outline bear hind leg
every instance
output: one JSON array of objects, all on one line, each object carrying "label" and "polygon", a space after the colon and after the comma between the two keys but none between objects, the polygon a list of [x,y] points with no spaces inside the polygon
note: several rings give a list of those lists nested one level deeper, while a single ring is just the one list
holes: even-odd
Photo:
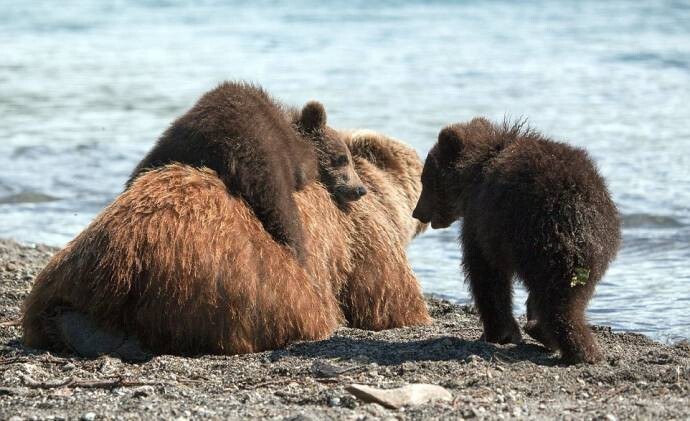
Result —
[{"label": "bear hind leg", "polygon": [[543,309],[543,317],[544,326],[555,340],[561,352],[563,363],[572,364],[583,362],[594,363],[600,361],[603,357],[596,340],[586,321],[585,314],[585,308],[591,294],[587,287],[580,286],[572,287],[568,285],[566,290],[557,297],[549,297]]},{"label": "bear hind leg", "polygon": [[527,311],[527,322],[523,328],[527,334],[535,340],[541,343],[551,351],[557,351],[559,348],[558,342],[548,327],[543,322],[544,318],[541,314],[539,300],[534,292],[530,292],[526,303]]},{"label": "bear hind leg", "polygon": [[[45,348],[59,352],[68,351],[87,358],[96,358],[102,355],[109,355],[118,357],[125,361],[139,362],[149,360],[152,355],[144,350],[137,338],[118,331],[104,329],[99,326],[87,315],[68,307],[61,306],[53,309],[47,314],[40,316],[40,321],[42,336],[46,344]],[[36,346],[33,342],[25,341],[28,346]]]},{"label": "bear hind leg", "polygon": [[[405,260],[405,249],[396,246],[389,250],[391,258],[385,261],[379,261],[375,259],[363,259],[356,264],[356,268],[350,275],[347,283],[340,294],[340,300],[343,306],[343,311],[351,327],[370,330],[379,330],[396,328],[405,326],[426,325],[431,324],[432,320],[430,316],[418,282],[409,266]],[[371,257],[373,251],[362,254]]]}]

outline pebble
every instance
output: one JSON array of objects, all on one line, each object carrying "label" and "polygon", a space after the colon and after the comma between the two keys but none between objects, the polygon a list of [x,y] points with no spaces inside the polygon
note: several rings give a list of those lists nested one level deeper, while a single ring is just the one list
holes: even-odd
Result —
[{"label": "pebble", "polygon": [[473,354],[468,356],[464,361],[467,363],[478,363],[482,361],[482,358],[477,355]]},{"label": "pebble", "polygon": [[83,421],[91,421],[95,420],[96,416],[97,415],[93,412],[88,412],[84,414],[80,417],[80,420]]},{"label": "pebble", "polygon": [[417,366],[414,363],[410,362],[403,362],[401,366],[401,370],[404,372],[412,372],[417,370]]},{"label": "pebble", "polygon": [[141,386],[133,389],[133,397],[145,397],[153,395],[155,392],[154,386],[146,385],[145,386]]},{"label": "pebble", "polygon": [[76,367],[76,365],[72,363],[68,363],[62,366],[62,371],[70,371],[75,369]]}]

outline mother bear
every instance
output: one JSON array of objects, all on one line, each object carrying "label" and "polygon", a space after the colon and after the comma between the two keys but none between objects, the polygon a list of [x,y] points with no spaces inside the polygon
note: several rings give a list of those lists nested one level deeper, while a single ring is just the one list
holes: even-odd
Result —
[{"label": "mother bear", "polygon": [[406,257],[406,245],[425,227],[410,217],[420,193],[421,162],[414,150],[390,138],[368,131],[356,131],[345,135],[359,174],[370,194],[339,209],[322,185],[314,183],[295,195],[305,233],[307,256],[306,265],[300,266],[290,255],[289,249],[273,241],[243,200],[231,196],[213,171],[174,164],[143,174],[64,249],[57,253],[38,277],[24,305],[23,339],[26,346],[56,350],[75,347],[66,337],[60,314],[67,312],[83,315],[100,332],[118,332],[138,339],[142,346],[153,353],[192,354],[202,353],[237,354],[277,348],[296,340],[317,340],[329,336],[345,319],[351,327],[377,330],[431,322],[423,297]]}]

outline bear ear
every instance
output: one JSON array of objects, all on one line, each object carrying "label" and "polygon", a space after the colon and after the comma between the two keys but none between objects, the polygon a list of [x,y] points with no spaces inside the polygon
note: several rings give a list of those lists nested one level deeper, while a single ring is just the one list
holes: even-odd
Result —
[{"label": "bear ear", "polygon": [[438,141],[439,149],[443,155],[452,156],[459,154],[463,147],[463,142],[457,130],[455,130],[452,126],[448,126],[441,130],[438,137]]},{"label": "bear ear", "polygon": [[482,116],[478,116],[480,117],[474,117],[470,122],[470,126],[480,127],[484,129],[488,130],[492,128],[492,123],[486,118]]},{"label": "bear ear", "polygon": [[379,168],[385,170],[403,171],[401,161],[392,151],[390,144],[376,135],[368,136],[368,133],[364,132],[354,137],[348,146],[353,156],[363,158]]},{"label": "bear ear", "polygon": [[301,111],[298,123],[299,127],[307,133],[311,133],[320,129],[323,129],[326,125],[327,118],[324,106],[319,101],[310,101],[305,104]]}]

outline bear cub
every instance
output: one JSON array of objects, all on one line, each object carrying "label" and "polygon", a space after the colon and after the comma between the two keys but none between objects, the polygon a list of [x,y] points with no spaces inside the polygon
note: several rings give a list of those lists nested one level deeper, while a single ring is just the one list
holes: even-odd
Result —
[{"label": "bear cub", "polygon": [[494,343],[518,343],[522,341],[519,327],[512,313],[512,279],[515,275],[523,281],[528,291],[526,332],[552,350],[560,350],[563,362],[598,362],[603,356],[585,320],[585,309],[596,285],[617,253],[620,241],[620,224],[618,211],[595,165],[584,150],[553,141],[528,128],[522,123],[496,125],[483,118],[476,118],[468,123],[448,126],[440,132],[437,143],[429,152],[422,174],[422,193],[412,216],[423,222],[430,222],[433,228],[443,228],[464,217],[460,239],[463,249],[463,267],[484,328],[482,339]]},{"label": "bear cub", "polygon": [[306,250],[298,210],[292,193],[305,187],[309,182],[320,179],[340,204],[359,199],[367,192],[354,169],[351,155],[344,141],[337,132],[326,125],[326,113],[323,105],[315,101],[308,102],[300,111],[281,105],[260,87],[241,82],[225,82],[202,96],[190,110],[174,122],[163,134],[152,149],[133,171],[127,183],[127,189],[136,177],[145,171],[176,162],[198,167],[208,167],[216,172],[231,194],[241,197],[246,201],[266,230],[278,242],[291,248],[300,261],[304,262]]}]

